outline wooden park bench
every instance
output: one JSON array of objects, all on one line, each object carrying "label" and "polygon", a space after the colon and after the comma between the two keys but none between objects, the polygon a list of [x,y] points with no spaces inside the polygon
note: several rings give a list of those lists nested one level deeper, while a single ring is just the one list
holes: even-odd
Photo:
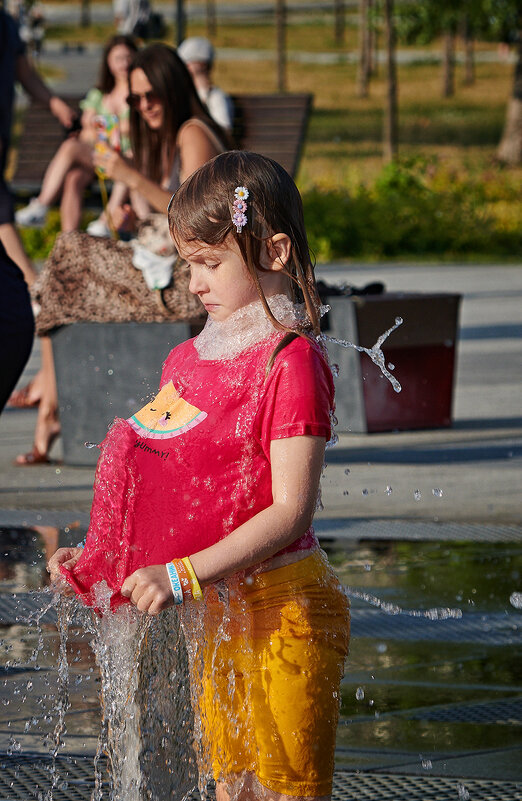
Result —
[{"label": "wooden park bench", "polygon": [[[281,163],[292,176],[296,175],[302,151],[312,102],[311,94],[266,94],[262,95],[232,95],[235,111],[233,132],[238,148],[257,152],[270,157]],[[64,137],[64,130],[46,106],[31,102],[25,113],[22,132],[19,142],[15,172],[10,185],[18,198],[38,194],[45,170]],[[101,200],[97,186],[94,182],[87,199],[99,207]],[[81,97],[62,95],[73,108],[77,108]]]}]

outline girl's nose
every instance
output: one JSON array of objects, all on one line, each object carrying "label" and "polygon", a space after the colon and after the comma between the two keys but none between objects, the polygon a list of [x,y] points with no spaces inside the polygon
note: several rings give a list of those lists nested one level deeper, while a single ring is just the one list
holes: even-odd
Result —
[{"label": "girl's nose", "polygon": [[208,286],[203,273],[201,269],[197,267],[190,267],[190,274],[189,291],[193,294],[198,295],[203,293],[208,290]]}]

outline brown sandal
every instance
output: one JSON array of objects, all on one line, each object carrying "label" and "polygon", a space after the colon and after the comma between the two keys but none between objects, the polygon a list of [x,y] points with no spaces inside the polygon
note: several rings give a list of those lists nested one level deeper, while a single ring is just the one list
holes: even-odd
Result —
[{"label": "brown sandal", "polygon": [[51,461],[47,454],[39,451],[35,445],[31,451],[25,454],[19,454],[14,461],[15,466],[29,466],[45,464],[51,464]]},{"label": "brown sandal", "polygon": [[59,461],[50,459],[48,454],[55,440],[60,434],[60,430],[52,433],[48,441],[47,452],[41,452],[34,444],[31,451],[27,453],[18,455],[15,459],[13,463],[16,466],[27,466],[42,465],[57,464]]}]

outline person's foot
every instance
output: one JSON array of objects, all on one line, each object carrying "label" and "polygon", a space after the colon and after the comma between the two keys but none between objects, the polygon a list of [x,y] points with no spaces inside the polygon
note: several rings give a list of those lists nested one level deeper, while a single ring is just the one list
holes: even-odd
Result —
[{"label": "person's foot", "polygon": [[56,418],[44,425],[43,424],[37,425],[35,432],[35,440],[31,451],[24,454],[20,454],[15,458],[14,463],[17,466],[29,466],[47,464],[52,464],[49,454],[54,442],[59,435],[61,430],[60,424]]},{"label": "person's foot", "polygon": [[111,232],[108,226],[104,220],[100,218],[98,218],[89,223],[86,228],[87,233],[92,236],[110,238],[111,236]]},{"label": "person's foot", "polygon": [[22,227],[35,228],[42,228],[45,224],[49,207],[38,200],[38,198],[32,198],[28,205],[24,208],[20,209],[15,212],[15,220],[17,224]]},{"label": "person's foot", "polygon": [[17,466],[29,466],[45,464],[51,464],[51,461],[48,455],[39,451],[35,445],[33,445],[33,449],[29,452],[24,454],[19,454],[15,459],[14,464]]},{"label": "person's foot", "polygon": [[33,408],[39,405],[41,396],[35,388],[33,380],[19,390],[14,390],[11,394],[7,402],[7,407],[22,408]]}]

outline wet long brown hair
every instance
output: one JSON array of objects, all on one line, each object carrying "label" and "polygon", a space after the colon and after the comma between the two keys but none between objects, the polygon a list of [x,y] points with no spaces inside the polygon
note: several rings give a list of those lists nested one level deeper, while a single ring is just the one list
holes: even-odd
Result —
[{"label": "wet long brown hair", "polygon": [[189,119],[195,117],[203,121],[216,135],[221,142],[226,143],[226,136],[218,124],[213,121],[201,103],[188,70],[173,48],[161,43],[154,43],[139,51],[135,56],[129,68],[129,92],[131,73],[137,69],[142,69],[163,106],[164,118],[162,127],[158,131],[150,129],[138,110],[131,107],[130,114],[130,138],[136,166],[145,176],[157,183],[161,182],[165,167],[171,168],[175,154],[177,134],[181,126]]},{"label": "wet long brown hair", "polygon": [[[169,203],[169,228],[175,242],[202,242],[209,245],[221,245],[229,235],[236,241],[264,308],[274,327],[287,333],[272,355],[269,368],[278,352],[296,336],[311,333],[318,335],[320,331],[320,303],[306,235],[301,197],[294,182],[282,166],[268,157],[245,151],[230,151],[217,156],[195,171],[180,187]],[[283,272],[289,277],[293,300],[305,304],[309,323],[296,331],[287,327],[274,317],[260,283],[259,274],[268,270],[261,265],[262,248],[266,248],[268,240],[277,233],[287,233],[291,243],[290,256]],[[238,233],[232,220],[235,187],[244,186],[248,191],[246,226]]]},{"label": "wet long brown hair", "polygon": [[132,36],[122,35],[114,35],[106,44],[103,51],[97,88],[104,94],[108,94],[114,89],[115,83],[115,79],[108,65],[108,57],[110,53],[116,46],[123,45],[128,48],[132,54],[136,53],[138,49],[135,41]]}]

